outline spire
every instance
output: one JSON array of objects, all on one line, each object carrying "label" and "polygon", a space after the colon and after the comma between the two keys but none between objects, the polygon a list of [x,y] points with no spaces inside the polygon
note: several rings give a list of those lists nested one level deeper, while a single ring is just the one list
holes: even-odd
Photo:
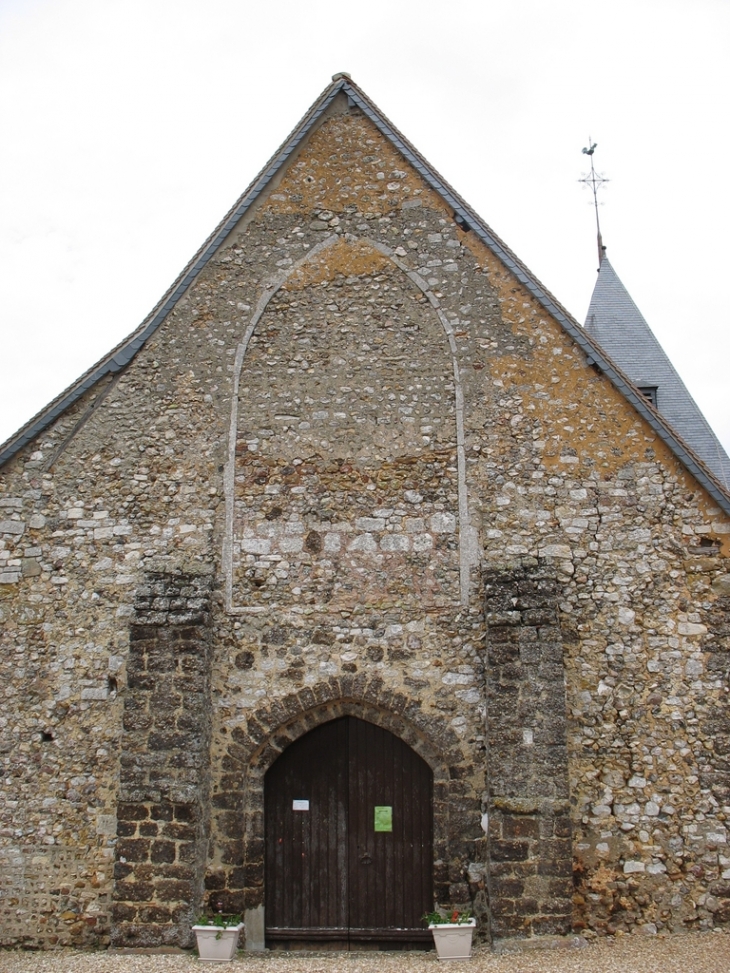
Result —
[{"label": "spire", "polygon": [[593,157],[597,144],[592,142],[590,135],[589,137],[589,148],[582,148],[582,153],[590,157],[591,171],[583,176],[579,181],[592,189],[596,221],[599,271],[605,255],[605,248],[603,244],[600,226],[597,193],[599,188],[610,181],[595,171]]},{"label": "spire", "polygon": [[730,459],[695,402],[604,252],[584,328],[602,347],[633,383],[671,424],[682,438],[704,462],[726,488],[730,485]]}]

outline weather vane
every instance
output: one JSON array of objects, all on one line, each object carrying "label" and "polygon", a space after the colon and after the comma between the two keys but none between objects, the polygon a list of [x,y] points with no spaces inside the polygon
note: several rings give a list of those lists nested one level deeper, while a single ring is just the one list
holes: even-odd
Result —
[{"label": "weather vane", "polygon": [[592,142],[589,135],[589,148],[582,148],[582,153],[590,157],[591,170],[578,181],[592,189],[596,218],[599,266],[603,258],[603,247],[600,227],[598,206],[599,206],[597,195],[599,189],[606,183],[610,181],[600,174],[595,171],[593,157],[597,144]]}]

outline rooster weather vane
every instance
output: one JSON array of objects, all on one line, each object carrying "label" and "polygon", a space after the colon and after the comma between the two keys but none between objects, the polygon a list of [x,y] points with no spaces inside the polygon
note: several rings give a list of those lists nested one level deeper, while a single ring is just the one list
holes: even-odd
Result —
[{"label": "rooster weather vane", "polygon": [[601,234],[600,227],[598,205],[598,190],[610,181],[601,174],[596,172],[594,165],[593,156],[597,147],[597,143],[593,143],[589,135],[589,148],[582,148],[582,153],[590,157],[590,163],[591,167],[590,172],[586,174],[579,180],[583,185],[591,188],[593,195],[593,201],[596,217],[597,239],[598,246],[599,266],[603,258],[604,250]]}]

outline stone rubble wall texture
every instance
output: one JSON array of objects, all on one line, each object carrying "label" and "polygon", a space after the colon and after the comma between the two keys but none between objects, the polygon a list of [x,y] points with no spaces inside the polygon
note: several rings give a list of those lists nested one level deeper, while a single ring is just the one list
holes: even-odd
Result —
[{"label": "stone rubble wall texture", "polygon": [[489,895],[492,933],[497,939],[516,934],[570,934],[573,915],[572,853],[566,717],[565,677],[558,603],[559,586],[554,571],[530,557],[484,574],[487,635],[486,685],[488,712],[501,714],[499,720],[488,721],[490,835],[489,862]]},{"label": "stone rubble wall texture", "polygon": [[706,928],[730,921],[730,672],[730,523],[642,420],[493,254],[455,223],[451,211],[362,114],[336,110],[326,117],[270,191],[236,229],[132,363],[104,386],[92,390],[3,468],[0,483],[0,943],[32,946],[185,943],[190,919],[207,900],[254,911],[263,903],[263,774],[288,742],[323,720],[347,713],[371,719],[401,736],[435,768],[435,888],[441,904],[473,904],[485,933],[499,937],[578,929],[595,933]]},{"label": "stone rubble wall texture", "polygon": [[192,946],[189,927],[194,920],[193,905],[202,899],[208,833],[210,722],[210,575],[154,572],[147,575],[146,584],[137,589],[134,623],[131,628],[121,741],[112,943],[121,947],[132,941],[137,946]]}]

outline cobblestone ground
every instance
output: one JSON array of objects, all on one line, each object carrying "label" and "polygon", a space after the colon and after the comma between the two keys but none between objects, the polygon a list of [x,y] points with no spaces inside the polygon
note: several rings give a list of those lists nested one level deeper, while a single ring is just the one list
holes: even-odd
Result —
[{"label": "cobblestone ground", "polygon": [[[553,949],[544,948],[499,955],[485,949],[476,950],[471,961],[452,961],[446,966],[451,973],[604,973],[727,973],[730,968],[730,933],[710,932],[679,936],[643,938],[631,936],[585,944],[582,939]],[[194,954],[88,953],[60,950],[44,952],[0,951],[0,973],[184,973],[189,973],[201,966]],[[229,966],[246,973],[338,973],[341,969],[351,973],[434,973],[438,962],[434,953],[276,953],[260,955],[240,954]]]}]

